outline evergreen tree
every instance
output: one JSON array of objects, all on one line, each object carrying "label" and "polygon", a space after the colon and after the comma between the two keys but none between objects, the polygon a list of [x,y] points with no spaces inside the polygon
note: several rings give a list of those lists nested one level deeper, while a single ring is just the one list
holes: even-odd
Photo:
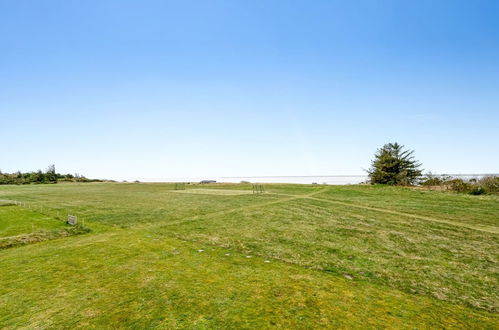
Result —
[{"label": "evergreen tree", "polygon": [[409,185],[415,183],[422,173],[421,164],[415,160],[413,155],[414,151],[410,150],[404,150],[404,146],[397,143],[389,143],[377,150],[375,157],[371,164],[371,168],[368,170],[370,182],[374,184],[403,185]]}]

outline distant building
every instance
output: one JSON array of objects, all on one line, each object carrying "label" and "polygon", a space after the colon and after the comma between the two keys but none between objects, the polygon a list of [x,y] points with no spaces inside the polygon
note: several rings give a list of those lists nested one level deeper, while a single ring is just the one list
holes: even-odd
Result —
[{"label": "distant building", "polygon": [[204,180],[200,181],[200,185],[201,184],[216,183],[216,180]]}]

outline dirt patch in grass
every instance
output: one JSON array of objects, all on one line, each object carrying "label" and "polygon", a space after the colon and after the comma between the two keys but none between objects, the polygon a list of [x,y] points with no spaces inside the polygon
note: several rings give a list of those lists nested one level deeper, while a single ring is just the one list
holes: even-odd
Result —
[{"label": "dirt patch in grass", "polygon": [[243,195],[250,194],[254,193],[250,190],[222,189],[208,189],[201,188],[197,189],[175,190],[174,192],[178,193],[197,194],[219,195]]}]

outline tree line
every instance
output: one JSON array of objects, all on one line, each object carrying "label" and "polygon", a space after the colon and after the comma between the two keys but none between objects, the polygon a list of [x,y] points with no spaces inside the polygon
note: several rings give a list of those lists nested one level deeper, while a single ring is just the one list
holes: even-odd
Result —
[{"label": "tree line", "polygon": [[0,169],[0,184],[45,184],[63,182],[100,182],[104,180],[93,179],[89,179],[82,175],[78,174],[63,174],[57,173],[55,169],[55,165],[51,165],[44,171],[39,170],[32,172],[26,172],[2,173]]}]

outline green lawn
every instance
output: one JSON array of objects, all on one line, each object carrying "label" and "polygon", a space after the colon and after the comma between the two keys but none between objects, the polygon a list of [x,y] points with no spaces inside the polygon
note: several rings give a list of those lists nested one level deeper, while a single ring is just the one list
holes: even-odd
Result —
[{"label": "green lawn", "polygon": [[63,221],[60,221],[48,216],[13,205],[9,206],[0,206],[0,238],[19,235],[48,230],[54,230],[63,228],[66,226]]},{"label": "green lawn", "polygon": [[0,250],[35,243],[75,235],[87,233],[91,230],[80,225],[74,226],[67,225],[64,221],[60,213],[56,212],[55,218],[51,213],[54,213],[46,208],[37,209],[29,206],[28,207],[12,204],[8,204],[4,202],[0,209]]},{"label": "green lawn", "polygon": [[112,328],[176,327],[189,328],[253,328],[284,327],[314,328],[325,327],[361,328],[372,327],[407,328],[497,328],[498,316],[499,199],[495,196],[472,196],[389,187],[363,186],[265,185],[266,194],[251,195],[251,185],[219,184],[185,186],[187,190],[175,191],[172,184],[121,184],[100,183],[16,186],[0,186],[0,199],[24,201],[34,208],[42,206],[45,216],[14,206],[0,206],[0,234],[30,231],[38,216],[52,224],[54,214],[76,214],[91,229],[90,233],[0,250],[0,328],[71,328],[75,327]]}]

